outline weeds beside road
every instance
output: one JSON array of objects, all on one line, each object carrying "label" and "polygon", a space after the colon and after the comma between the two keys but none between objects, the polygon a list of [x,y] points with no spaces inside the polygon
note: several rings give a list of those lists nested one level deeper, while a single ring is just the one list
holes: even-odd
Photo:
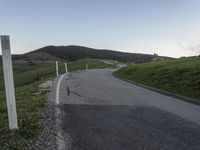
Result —
[{"label": "weeds beside road", "polygon": [[19,130],[10,130],[8,126],[8,122],[7,109],[5,101],[5,92],[3,91],[0,92],[0,149],[9,149],[7,150],[14,149],[21,149],[22,145],[25,145],[27,140],[32,139],[36,136],[40,128],[39,122],[38,121],[43,117],[40,112],[41,108],[45,106],[46,98],[46,94],[45,92],[39,93],[34,95],[33,93],[37,93],[38,91],[38,86],[39,82],[37,82],[30,85],[26,85],[18,88],[16,90],[16,101],[18,118]]}]

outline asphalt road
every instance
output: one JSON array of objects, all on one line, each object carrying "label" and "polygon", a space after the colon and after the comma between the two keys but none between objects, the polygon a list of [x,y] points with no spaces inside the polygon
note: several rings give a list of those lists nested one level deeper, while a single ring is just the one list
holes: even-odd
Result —
[{"label": "asphalt road", "polygon": [[68,137],[65,141],[65,145],[70,145],[68,149],[77,150],[159,150],[200,150],[200,107],[195,105],[191,104],[145,89],[115,78],[112,75],[113,70],[90,70],[86,71],[73,73],[69,76],[65,75],[60,82],[59,107],[64,116],[61,125],[64,132]]}]

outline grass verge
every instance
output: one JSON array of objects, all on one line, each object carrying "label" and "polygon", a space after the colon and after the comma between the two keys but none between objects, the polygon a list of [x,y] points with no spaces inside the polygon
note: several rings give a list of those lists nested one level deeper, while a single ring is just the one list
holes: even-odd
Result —
[{"label": "grass verge", "polygon": [[3,91],[0,92],[0,149],[3,150],[19,150],[23,147],[25,146],[27,140],[33,139],[37,134],[40,128],[39,121],[43,116],[42,116],[41,112],[41,108],[45,106],[46,99],[46,95],[45,93],[41,93],[33,96],[33,92],[34,93],[38,91],[38,86],[39,82],[35,82],[35,83],[16,88],[16,100],[18,119],[19,129],[17,130],[9,130],[8,125],[7,106],[6,108],[5,92]]},{"label": "grass verge", "polygon": [[133,64],[123,68],[115,72],[115,76],[116,75],[122,78],[134,81],[134,82],[146,85],[163,90],[184,96],[196,99],[200,99],[200,57],[189,57],[187,58],[182,58],[174,60],[167,60],[141,64]]}]

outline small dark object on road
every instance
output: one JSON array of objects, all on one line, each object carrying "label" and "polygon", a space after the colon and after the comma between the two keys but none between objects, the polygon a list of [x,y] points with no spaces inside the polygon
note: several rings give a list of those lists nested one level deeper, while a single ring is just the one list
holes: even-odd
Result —
[{"label": "small dark object on road", "polygon": [[71,94],[70,93],[69,86],[67,86],[67,95]]}]

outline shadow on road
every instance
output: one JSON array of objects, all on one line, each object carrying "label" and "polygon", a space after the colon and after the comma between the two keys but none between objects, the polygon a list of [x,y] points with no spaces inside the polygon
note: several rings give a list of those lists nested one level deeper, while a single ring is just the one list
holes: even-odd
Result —
[{"label": "shadow on road", "polygon": [[184,149],[191,150],[200,149],[200,141],[199,143],[200,135],[200,127],[193,123],[185,120],[179,117],[154,107],[142,107],[111,105],[80,105],[66,104],[60,107],[65,113],[65,118],[62,127],[65,132],[69,133],[73,140],[72,145],[72,149],[85,150],[134,150],[142,150],[146,149],[151,150],[155,150],[159,149],[166,150],[173,150]]}]

